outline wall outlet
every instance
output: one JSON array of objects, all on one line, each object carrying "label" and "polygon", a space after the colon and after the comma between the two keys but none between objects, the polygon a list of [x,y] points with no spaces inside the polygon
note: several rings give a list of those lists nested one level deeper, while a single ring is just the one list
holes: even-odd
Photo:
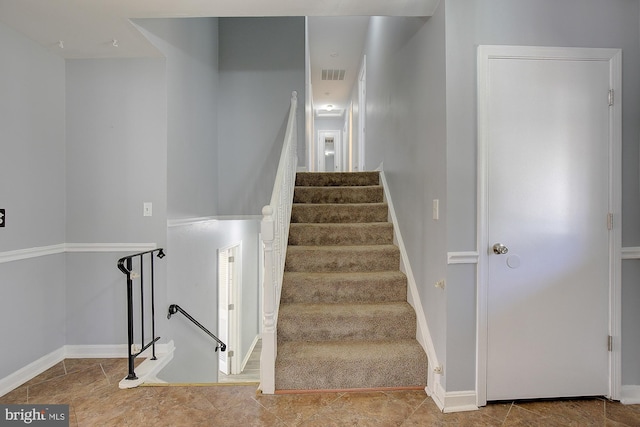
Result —
[{"label": "wall outlet", "polygon": [[5,209],[0,209],[0,227],[5,227],[5,221],[6,213]]},{"label": "wall outlet", "polygon": [[445,280],[440,280],[435,283],[435,287],[438,288],[444,289],[445,287]]}]

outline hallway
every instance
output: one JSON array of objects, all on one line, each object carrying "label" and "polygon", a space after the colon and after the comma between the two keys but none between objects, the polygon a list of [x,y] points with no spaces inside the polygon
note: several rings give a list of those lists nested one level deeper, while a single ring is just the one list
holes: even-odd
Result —
[{"label": "hallway", "polygon": [[139,425],[170,426],[406,426],[588,426],[640,426],[640,405],[626,406],[601,399],[531,402],[508,402],[488,405],[478,411],[449,414],[442,414],[430,398],[420,391],[278,395],[258,395],[255,384],[238,385],[196,386],[154,386],[125,390],[118,389],[118,382],[126,371],[126,359],[66,359],[32,380],[0,398],[0,404],[70,404],[70,426],[128,426]]}]

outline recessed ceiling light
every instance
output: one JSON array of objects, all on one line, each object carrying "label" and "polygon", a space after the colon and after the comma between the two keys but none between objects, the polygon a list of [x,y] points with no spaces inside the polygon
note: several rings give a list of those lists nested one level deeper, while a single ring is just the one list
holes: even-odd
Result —
[{"label": "recessed ceiling light", "polygon": [[331,52],[330,55],[332,57],[337,57],[338,55],[338,53],[336,52]]}]

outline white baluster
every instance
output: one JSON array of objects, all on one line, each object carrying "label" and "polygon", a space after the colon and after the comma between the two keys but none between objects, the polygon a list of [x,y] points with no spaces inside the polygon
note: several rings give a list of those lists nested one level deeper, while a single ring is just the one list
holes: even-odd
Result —
[{"label": "white baluster", "polygon": [[297,127],[296,122],[297,92],[293,91],[292,96],[288,122],[282,151],[270,204],[264,207],[262,211],[263,217],[261,229],[264,251],[263,298],[263,322],[261,368],[261,388],[263,393],[272,395],[275,391],[275,362],[277,354],[277,322],[279,305],[284,269],[286,249],[292,205],[293,192],[297,162]]}]

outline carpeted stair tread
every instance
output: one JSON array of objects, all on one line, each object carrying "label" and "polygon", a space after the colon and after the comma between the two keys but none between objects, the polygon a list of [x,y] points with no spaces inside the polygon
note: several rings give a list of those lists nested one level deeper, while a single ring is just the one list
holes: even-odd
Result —
[{"label": "carpeted stair tread", "polygon": [[278,356],[275,373],[278,390],[311,390],[390,387],[426,386],[427,374],[427,359],[424,351],[415,339],[403,340],[371,341],[326,341],[322,342],[294,341],[278,344]]},{"label": "carpeted stair tread", "polygon": [[327,272],[323,273],[289,272],[284,272],[281,303],[335,303],[398,302],[407,301],[407,279],[405,274],[396,269],[396,271],[344,273]]},{"label": "carpeted stair tread", "polygon": [[376,203],[383,202],[383,188],[379,185],[373,186],[325,187],[315,187],[311,186],[305,187],[296,186],[294,192],[293,203]]},{"label": "carpeted stair tread", "polygon": [[302,204],[293,204],[292,208],[291,223],[346,223],[387,222],[388,218],[388,205],[384,203],[333,204],[327,203],[319,203],[317,204],[306,203]]},{"label": "carpeted stair tread", "polygon": [[393,224],[386,222],[376,222],[374,223],[357,223],[353,224],[345,223],[330,224],[324,223],[295,223],[290,225],[288,245],[358,245],[393,244]]},{"label": "carpeted stair tread", "polygon": [[280,308],[277,333],[279,342],[290,341],[363,340],[408,339],[415,338],[415,310],[406,302],[394,303],[340,304],[281,304]]},{"label": "carpeted stair tread", "polygon": [[361,246],[288,246],[285,263],[285,271],[328,272],[362,272],[395,270],[399,268],[400,255],[398,247],[394,245],[365,245]]},{"label": "carpeted stair tread", "polygon": [[365,171],[367,172],[297,172],[295,184],[297,186],[362,186],[379,185],[379,172]]},{"label": "carpeted stair tread", "polygon": [[378,172],[336,173],[305,172],[296,174],[296,178],[277,325],[276,390],[360,389],[394,387],[425,387],[427,378],[427,360],[425,352],[416,339],[416,313],[407,300],[407,276],[400,271],[400,250],[393,242],[393,229]]}]

